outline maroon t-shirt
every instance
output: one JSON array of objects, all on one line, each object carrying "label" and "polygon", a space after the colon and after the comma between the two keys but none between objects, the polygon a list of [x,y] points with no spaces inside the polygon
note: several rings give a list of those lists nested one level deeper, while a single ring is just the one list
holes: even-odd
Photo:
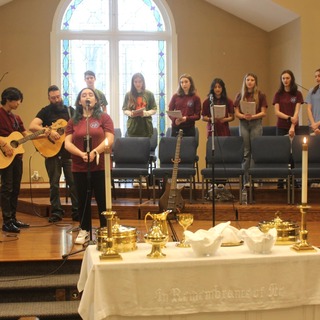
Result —
[{"label": "maroon t-shirt", "polygon": [[[89,136],[91,137],[92,143],[91,150],[95,149],[101,142],[105,140],[105,132],[109,132],[114,134],[114,127],[113,122],[109,115],[102,112],[100,120],[92,117],[89,118]],[[86,147],[85,138],[87,134],[87,125],[86,118],[83,117],[77,124],[74,124],[73,119],[69,120],[66,130],[66,135],[72,134],[72,143],[78,148],[83,151],[86,151]],[[87,165],[81,157],[72,154],[72,172],[87,172]],[[95,161],[90,163],[90,171],[99,171],[104,170],[104,153],[101,153],[98,166]]]},{"label": "maroon t-shirt", "polygon": [[[287,92],[279,93],[277,92],[274,97],[273,102],[274,106],[277,102],[279,105],[279,110],[283,113],[293,117],[295,110],[295,108],[297,103],[303,103],[303,97],[301,92],[297,90],[296,95],[292,95],[291,93]],[[277,120],[277,127],[279,128],[290,129],[291,125],[292,124],[285,119],[279,118]]]}]

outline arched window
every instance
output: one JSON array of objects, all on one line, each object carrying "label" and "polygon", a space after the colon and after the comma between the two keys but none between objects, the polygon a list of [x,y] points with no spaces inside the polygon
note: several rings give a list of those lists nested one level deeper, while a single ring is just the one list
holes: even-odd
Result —
[{"label": "arched window", "polygon": [[159,132],[162,136],[166,131],[165,118],[165,111],[168,100],[172,94],[172,81],[177,80],[175,55],[176,41],[173,21],[169,9],[164,1],[157,0],[61,0],[56,12],[51,33],[52,83],[59,83],[66,105],[74,105],[77,94],[86,85],[84,79],[84,72],[89,69],[96,73],[96,88],[104,92],[109,103],[107,109],[113,120],[116,127],[120,127],[123,133],[126,131],[126,120],[122,108],[125,93],[130,90],[132,74],[140,72],[144,75],[146,82],[146,87],[155,94],[158,107],[157,115],[153,116],[154,126],[158,127]]}]

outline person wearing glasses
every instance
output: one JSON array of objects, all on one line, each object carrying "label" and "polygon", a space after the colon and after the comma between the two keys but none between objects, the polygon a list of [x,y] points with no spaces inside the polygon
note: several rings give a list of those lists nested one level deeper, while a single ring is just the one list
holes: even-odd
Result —
[{"label": "person wearing glasses", "polygon": [[78,208],[78,201],[71,168],[71,155],[65,148],[63,143],[56,143],[64,138],[64,127],[61,131],[51,129],[52,125],[62,120],[66,123],[72,116],[74,112],[74,108],[65,106],[62,99],[59,88],[55,85],[51,85],[48,89],[48,99],[50,104],[42,108],[37,114],[30,124],[29,129],[30,131],[35,132],[45,128],[45,132],[43,136],[40,136],[40,139],[45,139],[44,146],[46,142],[49,147],[54,148],[57,144],[59,148],[54,155],[45,157],[45,165],[49,179],[50,187],[50,192],[51,214],[48,221],[54,223],[62,220],[64,213],[60,199],[60,181],[62,170],[63,170],[66,183],[69,188],[72,205],[72,221],[79,221]]},{"label": "person wearing glasses", "polygon": [[22,154],[15,154],[15,150],[11,146],[5,138],[14,132],[20,132],[23,136],[27,136],[28,134],[20,117],[12,112],[16,110],[23,101],[23,95],[21,91],[14,87],[9,87],[2,92],[1,96],[0,119],[1,117],[0,128],[0,144],[1,154],[7,161],[8,165],[1,164],[2,169],[0,170],[1,182],[1,205],[3,221],[2,230],[11,233],[19,233],[21,228],[28,228],[30,225],[16,219],[16,212],[23,170]]}]

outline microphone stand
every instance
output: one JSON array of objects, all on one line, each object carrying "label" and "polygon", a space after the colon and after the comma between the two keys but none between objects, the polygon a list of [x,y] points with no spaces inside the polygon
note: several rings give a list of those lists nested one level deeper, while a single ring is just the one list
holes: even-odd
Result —
[{"label": "microphone stand", "polygon": [[[91,208],[91,204],[92,203],[88,204],[89,199],[91,203],[91,197],[89,197],[91,193],[91,180],[90,159],[90,146],[91,138],[89,132],[89,120],[88,113],[90,105],[89,99],[86,103],[87,116],[86,119],[86,135],[84,138],[84,149],[86,150],[87,156],[87,197],[86,206],[88,206],[89,210],[88,211],[90,216],[89,233],[89,240],[87,245],[91,245],[95,243],[92,239],[92,229]],[[82,248],[82,249],[62,255],[62,259],[65,259],[72,255],[85,251],[86,247]],[[85,206],[84,211],[84,215],[86,211],[86,207]]]},{"label": "microphone stand", "polygon": [[86,102],[86,109],[87,113],[86,122],[86,131],[85,144],[85,148],[87,155],[87,197],[86,206],[88,206],[89,220],[90,221],[89,228],[89,241],[88,245],[93,244],[94,244],[92,235],[92,231],[91,204],[88,203],[89,199],[91,203],[91,197],[88,196],[90,196],[92,191],[91,188],[91,177],[90,156],[91,146],[90,144],[91,140],[89,128],[89,118],[88,114],[90,105],[90,101],[88,99]]},{"label": "microphone stand", "polygon": [[212,222],[213,228],[215,225],[215,197],[214,176],[215,178],[214,171],[214,156],[215,146],[214,139],[215,141],[214,127],[215,129],[214,122],[214,105],[213,96],[214,95],[210,94],[210,101],[211,121],[211,129],[212,149],[212,158],[211,162],[212,168]]}]

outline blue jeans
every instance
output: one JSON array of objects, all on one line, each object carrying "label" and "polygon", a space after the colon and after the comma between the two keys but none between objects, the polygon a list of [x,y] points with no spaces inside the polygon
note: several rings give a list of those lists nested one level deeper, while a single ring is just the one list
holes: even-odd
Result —
[{"label": "blue jeans", "polygon": [[49,177],[50,187],[50,193],[51,213],[57,215],[61,216],[65,213],[61,205],[60,196],[60,180],[62,169],[65,177],[66,183],[69,186],[71,202],[72,202],[72,216],[77,215],[78,213],[78,200],[75,186],[72,172],[71,171],[71,159],[62,157],[57,155],[57,156],[52,157],[45,159],[45,164],[47,172]]},{"label": "blue jeans", "polygon": [[240,120],[240,136],[242,136],[244,141],[244,157],[243,168],[245,172],[244,175],[244,179],[243,184],[245,184],[249,182],[249,178],[248,171],[250,167],[251,159],[251,143],[254,138],[262,135],[263,130],[262,125],[262,119],[258,119],[254,120],[250,120],[252,121],[244,120]]},{"label": "blue jeans", "polygon": [[6,224],[11,220],[16,218],[16,213],[18,198],[20,190],[20,186],[21,182],[23,169],[22,162],[22,158],[17,155],[12,162],[6,169],[0,170],[1,178],[1,206],[3,219],[3,223]]}]

